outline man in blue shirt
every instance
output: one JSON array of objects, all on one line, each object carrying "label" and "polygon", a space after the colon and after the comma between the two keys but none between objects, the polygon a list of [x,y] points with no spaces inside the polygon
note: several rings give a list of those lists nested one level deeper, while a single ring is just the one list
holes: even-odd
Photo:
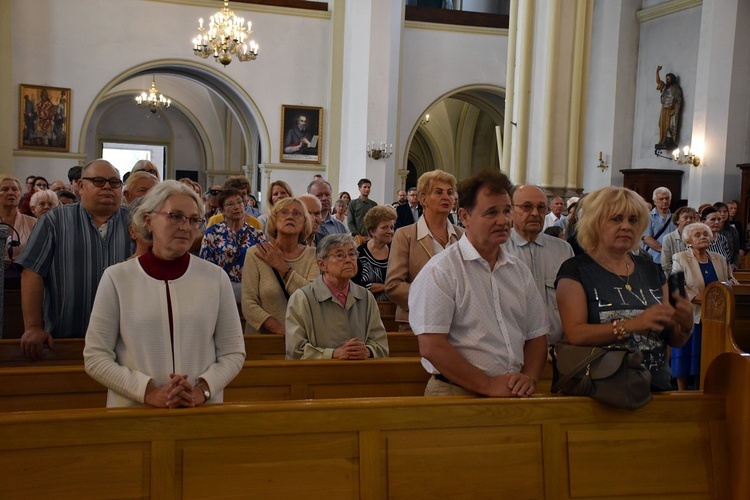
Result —
[{"label": "man in blue shirt", "polygon": [[659,187],[654,190],[652,199],[655,207],[650,211],[650,223],[643,240],[647,248],[649,254],[657,264],[661,264],[661,258],[662,242],[665,236],[677,228],[672,219],[672,214],[670,210],[671,198],[671,191],[665,187]]},{"label": "man in blue shirt", "polygon": [[316,197],[320,200],[322,208],[321,213],[323,220],[317,232],[317,236],[316,240],[319,241],[326,235],[331,234],[349,234],[349,230],[345,225],[331,216],[332,194],[332,189],[330,185],[327,181],[321,179],[319,180],[313,180],[308,186],[307,193]]}]

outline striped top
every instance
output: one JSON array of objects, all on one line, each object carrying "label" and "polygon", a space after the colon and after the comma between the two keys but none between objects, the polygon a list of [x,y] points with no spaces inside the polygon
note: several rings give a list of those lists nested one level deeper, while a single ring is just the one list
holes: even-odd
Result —
[{"label": "striped top", "polygon": [[90,216],[80,203],[55,207],[40,218],[35,226],[25,249],[16,261],[20,265],[40,275],[44,282],[44,316],[45,330],[54,338],[83,338],[87,329],[91,310],[101,276],[107,267],[125,260],[132,254],[132,242],[125,223],[125,208],[118,209],[105,224],[97,229]]}]

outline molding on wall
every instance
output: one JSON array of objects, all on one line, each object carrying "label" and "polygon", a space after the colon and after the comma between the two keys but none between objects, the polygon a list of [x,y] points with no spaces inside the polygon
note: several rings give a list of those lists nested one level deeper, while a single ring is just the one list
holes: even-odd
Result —
[{"label": "molding on wall", "polygon": [[20,157],[52,158],[57,158],[75,160],[86,160],[86,155],[83,153],[61,152],[31,150],[25,150],[13,149],[13,156]]},{"label": "molding on wall", "polygon": [[429,30],[434,30],[446,32],[450,32],[476,34],[484,34],[498,36],[508,36],[509,30],[507,29],[465,26],[459,25],[453,25],[433,23],[414,21],[404,21],[404,28],[409,28]]},{"label": "molding on wall", "polygon": [[258,166],[264,170],[275,170],[298,171],[304,171],[320,173],[320,172],[325,173],[326,169],[326,166],[322,164],[306,164],[284,163],[263,163]]},{"label": "molding on wall", "polygon": [[638,18],[641,23],[676,13],[688,9],[700,6],[702,6],[703,0],[672,0],[653,7],[640,10],[636,13]]},{"label": "molding on wall", "polygon": [[[236,12],[251,12],[272,14],[279,15],[289,15],[297,17],[304,17],[330,20],[331,16],[331,11],[312,10],[266,5],[234,2],[230,4],[230,9]],[[183,6],[205,7],[214,11],[220,10],[223,6],[214,0],[146,0],[157,3],[177,4]]]}]

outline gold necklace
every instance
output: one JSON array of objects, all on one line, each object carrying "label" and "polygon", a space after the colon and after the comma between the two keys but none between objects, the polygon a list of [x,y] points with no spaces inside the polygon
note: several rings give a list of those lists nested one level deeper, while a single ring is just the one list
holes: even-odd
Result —
[{"label": "gold necklace", "polygon": [[621,275],[616,272],[612,271],[610,267],[605,265],[600,261],[600,265],[611,272],[621,280],[624,284],[626,290],[632,293],[632,287],[629,283],[631,274],[629,270],[629,264],[630,258],[626,255],[625,265],[626,269],[627,276],[627,280],[623,279]]}]

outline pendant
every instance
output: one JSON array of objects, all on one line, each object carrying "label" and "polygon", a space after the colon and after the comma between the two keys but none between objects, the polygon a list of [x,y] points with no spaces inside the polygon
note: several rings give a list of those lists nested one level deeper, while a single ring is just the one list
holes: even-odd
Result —
[{"label": "pendant", "polygon": [[626,283],[625,286],[626,290],[630,292],[631,290],[632,292],[632,287],[628,284],[630,283]]}]

